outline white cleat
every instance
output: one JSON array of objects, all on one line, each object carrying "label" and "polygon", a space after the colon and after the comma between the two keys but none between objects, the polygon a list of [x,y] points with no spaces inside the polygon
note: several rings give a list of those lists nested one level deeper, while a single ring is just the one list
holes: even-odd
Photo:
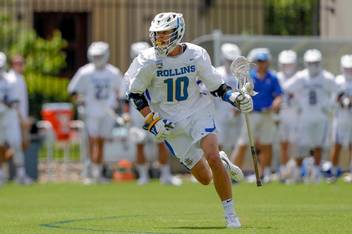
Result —
[{"label": "white cleat", "polygon": [[30,185],[34,183],[32,178],[29,177],[25,175],[25,176],[16,177],[15,180],[17,184],[26,185]]},{"label": "white cleat", "polygon": [[231,162],[224,151],[219,151],[220,157],[226,169],[230,174],[231,178],[232,179],[237,182],[238,182],[244,178],[244,176],[242,170]]},{"label": "white cleat", "polygon": [[137,184],[140,185],[144,185],[149,183],[149,178],[147,177],[139,177],[138,181],[137,179]]},{"label": "white cleat", "polygon": [[233,215],[229,215],[225,217],[226,223],[226,227],[229,228],[240,228],[241,226],[240,220],[239,219],[236,215],[232,214]]},{"label": "white cleat", "polygon": [[182,181],[179,177],[173,176],[169,176],[165,178],[161,177],[160,179],[160,183],[162,184],[169,185],[178,186],[182,185]]}]

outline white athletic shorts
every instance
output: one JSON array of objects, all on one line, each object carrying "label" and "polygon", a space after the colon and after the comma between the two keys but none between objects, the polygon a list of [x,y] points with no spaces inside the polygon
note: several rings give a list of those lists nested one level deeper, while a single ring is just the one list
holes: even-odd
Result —
[{"label": "white athletic shorts", "polygon": [[88,135],[91,137],[101,137],[106,139],[111,138],[112,134],[112,130],[114,126],[114,120],[109,115],[99,116],[100,117],[92,116],[88,116],[87,114],[86,121],[88,131]]},{"label": "white athletic shorts", "polygon": [[203,156],[203,152],[200,146],[200,140],[204,137],[210,134],[215,134],[217,131],[212,111],[207,109],[203,109],[191,115],[181,122],[175,123],[175,127],[172,131],[172,133],[165,143],[172,155],[177,157],[180,162],[190,170]]},{"label": "white athletic shorts", "polygon": [[321,113],[317,114],[308,113],[306,114],[302,113],[299,117],[297,123],[297,127],[296,144],[300,153],[305,152],[313,148],[320,147],[324,147],[327,140],[329,123],[326,115]]},{"label": "white athletic shorts", "polygon": [[22,136],[21,135],[21,131],[19,119],[16,111],[14,110],[7,110],[7,111],[1,114],[0,117],[0,145],[4,145],[5,143],[9,144],[10,147],[14,149],[20,149],[21,147]]},{"label": "white athletic shorts", "polygon": [[350,113],[346,113],[345,112],[346,116],[341,116],[334,119],[333,124],[332,133],[333,131],[332,138],[333,143],[340,144],[343,146],[347,146],[351,144],[352,144],[352,114]]},{"label": "white athletic shorts", "polygon": [[232,116],[226,119],[216,120],[216,125],[218,130],[218,134],[219,144],[223,146],[225,150],[232,150],[236,145],[239,139],[243,122],[244,121],[241,115],[240,114],[236,116]]},{"label": "white athletic shorts", "polygon": [[[253,139],[261,144],[265,145],[269,145],[273,144],[274,135],[275,131],[275,126],[273,118],[273,114],[270,112],[253,112],[249,114],[249,119],[253,136]],[[238,144],[241,145],[248,145],[249,143],[247,128],[245,121],[243,120],[242,128],[241,131],[241,135]]]},{"label": "white athletic shorts", "polygon": [[289,110],[283,110],[280,114],[279,134],[279,138],[280,142],[286,141],[292,143],[296,140],[297,126],[297,119],[298,117],[297,112]]}]

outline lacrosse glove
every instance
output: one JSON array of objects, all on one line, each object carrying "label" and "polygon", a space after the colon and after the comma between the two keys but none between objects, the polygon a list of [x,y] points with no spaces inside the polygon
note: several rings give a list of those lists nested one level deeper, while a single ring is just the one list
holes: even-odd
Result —
[{"label": "lacrosse glove", "polygon": [[145,117],[144,124],[143,128],[148,131],[155,135],[156,139],[161,141],[166,139],[170,134],[170,130],[174,128],[175,127],[174,123],[170,121],[165,119],[161,119],[158,113],[152,112]]},{"label": "lacrosse glove", "polygon": [[248,113],[252,111],[253,109],[253,102],[251,96],[248,94],[239,92],[237,91],[229,90],[225,93],[224,98],[224,100],[228,102],[237,108],[242,112],[244,113]]}]

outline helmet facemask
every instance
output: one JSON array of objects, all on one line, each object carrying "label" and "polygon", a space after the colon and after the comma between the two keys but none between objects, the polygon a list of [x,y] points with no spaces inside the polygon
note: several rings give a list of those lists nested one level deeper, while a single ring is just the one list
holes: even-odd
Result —
[{"label": "helmet facemask", "polygon": [[96,68],[100,69],[104,68],[107,63],[108,63],[109,57],[109,46],[107,43],[103,42],[93,42],[88,49],[88,60],[95,65]]},{"label": "helmet facemask", "polygon": [[167,56],[169,53],[175,49],[182,39],[184,34],[184,22],[182,14],[174,13],[161,13],[155,16],[152,22],[149,30],[150,32],[149,36],[153,46],[159,55],[163,56]]}]

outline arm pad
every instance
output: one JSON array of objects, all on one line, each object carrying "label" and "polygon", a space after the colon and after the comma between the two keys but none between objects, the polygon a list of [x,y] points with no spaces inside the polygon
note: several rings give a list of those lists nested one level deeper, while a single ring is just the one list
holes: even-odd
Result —
[{"label": "arm pad", "polygon": [[232,88],[224,83],[222,84],[221,84],[217,90],[211,92],[211,94],[215,96],[220,97],[225,101],[228,101],[225,99],[229,99],[228,98],[226,94],[229,90],[232,90]]},{"label": "arm pad", "polygon": [[130,100],[131,98],[136,107],[138,111],[142,110],[145,107],[149,106],[148,102],[144,95],[144,94],[133,93],[129,93],[128,97],[129,97]]}]

